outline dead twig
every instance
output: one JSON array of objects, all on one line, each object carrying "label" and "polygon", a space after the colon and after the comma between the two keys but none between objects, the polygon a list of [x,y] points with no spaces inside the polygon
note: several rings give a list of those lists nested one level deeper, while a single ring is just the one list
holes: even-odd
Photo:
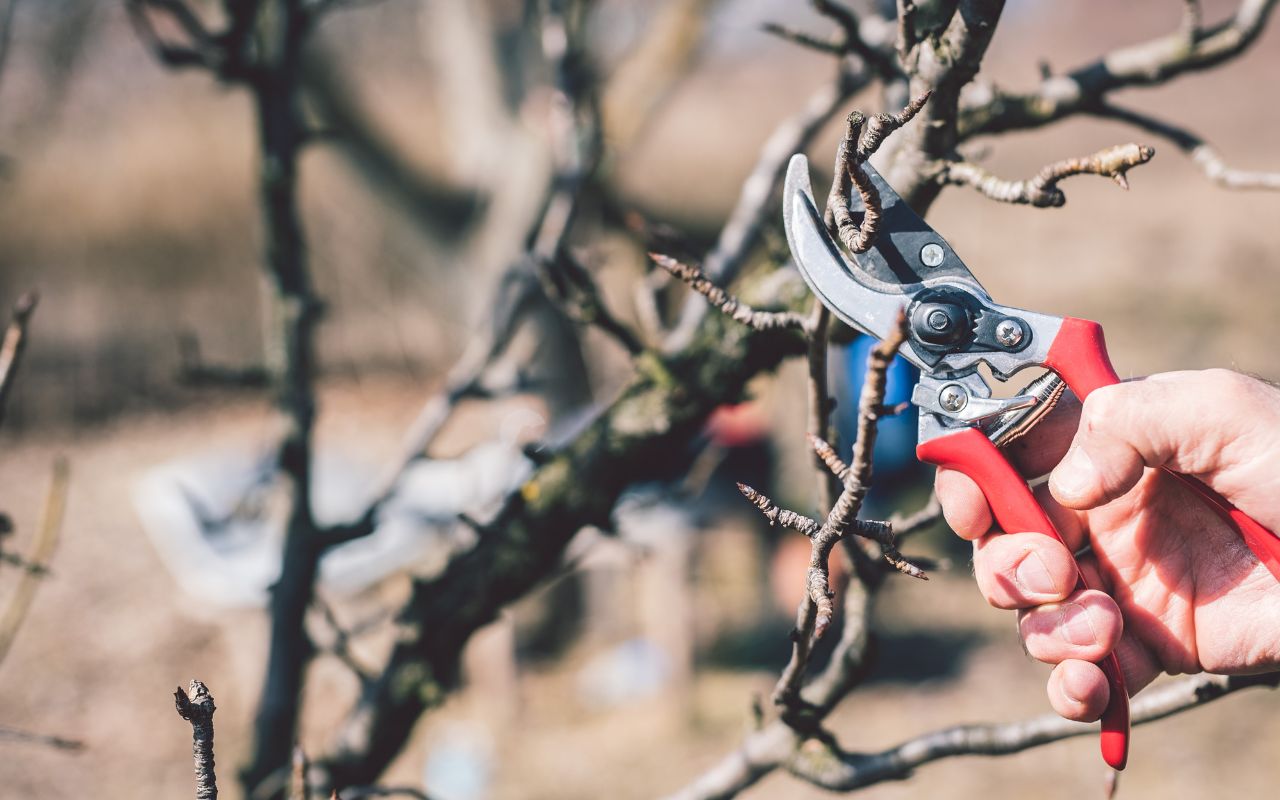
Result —
[{"label": "dead twig", "polygon": [[214,758],[214,738],[213,715],[216,709],[214,700],[206,685],[193,678],[187,690],[178,687],[174,693],[176,712],[192,726],[194,770],[196,782],[196,800],[217,800],[217,791]]},{"label": "dead twig", "polygon": [[948,162],[940,173],[940,180],[951,185],[970,186],[985,196],[996,201],[1017,204],[1027,204],[1039,207],[1060,207],[1066,203],[1065,195],[1056,184],[1065,178],[1082,174],[1094,174],[1112,178],[1121,188],[1128,189],[1126,172],[1130,169],[1148,162],[1154,155],[1154,149],[1145,145],[1130,143],[1107,148],[1085,157],[1065,159],[1045,166],[1033,178],[1026,180],[1008,180],[999,178],[978,165],[962,160]]}]

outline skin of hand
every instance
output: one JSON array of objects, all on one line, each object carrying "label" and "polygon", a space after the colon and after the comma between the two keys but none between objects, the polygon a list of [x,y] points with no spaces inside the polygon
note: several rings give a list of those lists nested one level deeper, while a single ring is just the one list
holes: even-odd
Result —
[{"label": "skin of hand", "polygon": [[[1019,631],[1029,655],[1054,666],[1047,687],[1051,706],[1063,717],[1083,721],[1098,720],[1108,703],[1108,686],[1096,663],[1114,648],[1132,693],[1163,672],[1239,674],[1280,669],[1280,584],[1256,559],[1232,528],[1172,477],[1154,468],[1163,466],[1197,477],[1269,530],[1280,531],[1280,388],[1227,370],[1167,373],[1096,390],[1083,405],[1068,396],[1035,428],[1004,451],[1024,476],[1051,475],[1035,492],[1068,547],[1041,533],[994,532],[991,512],[977,485],[957,471],[939,470],[935,486],[949,524],[961,537],[974,541],[974,567],[980,591],[996,608],[1019,609]],[[1076,577],[1069,553],[1089,544],[1092,551],[1078,562],[1088,584],[1101,590],[1074,591]]]}]

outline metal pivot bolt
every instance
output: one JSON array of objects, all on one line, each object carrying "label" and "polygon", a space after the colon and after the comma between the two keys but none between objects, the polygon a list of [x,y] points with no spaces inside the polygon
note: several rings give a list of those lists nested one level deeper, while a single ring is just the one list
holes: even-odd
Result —
[{"label": "metal pivot bolt", "polygon": [[923,246],[920,252],[920,257],[923,264],[928,267],[937,267],[943,262],[944,256],[944,251],[942,245],[935,243],[930,243]]},{"label": "metal pivot bolt", "polygon": [[1017,347],[1022,341],[1024,337],[1024,332],[1022,326],[1014,320],[1007,319],[1002,321],[997,325],[995,333],[997,341],[1003,346],[1009,348]]},{"label": "metal pivot bolt", "polygon": [[952,412],[957,412],[963,409],[968,401],[968,392],[961,386],[957,384],[948,384],[942,388],[939,392],[938,398],[940,406],[947,411]]}]

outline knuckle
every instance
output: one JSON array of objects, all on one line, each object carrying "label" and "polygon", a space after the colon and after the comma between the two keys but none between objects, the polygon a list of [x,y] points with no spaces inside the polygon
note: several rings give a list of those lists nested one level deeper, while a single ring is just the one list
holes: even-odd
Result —
[{"label": "knuckle", "polygon": [[1084,401],[1081,408],[1080,431],[1085,432],[1106,428],[1110,422],[1117,418],[1126,404],[1128,386],[1123,384],[1101,387],[1092,392]]}]

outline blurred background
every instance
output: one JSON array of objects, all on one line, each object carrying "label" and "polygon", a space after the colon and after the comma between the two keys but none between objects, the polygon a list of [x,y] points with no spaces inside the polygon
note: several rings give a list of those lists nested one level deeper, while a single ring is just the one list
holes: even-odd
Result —
[{"label": "blurred background", "polygon": [[[218,755],[228,796],[239,796],[233,769],[247,759],[268,634],[259,585],[203,573],[165,504],[183,479],[236,482],[276,443],[271,398],[255,377],[269,358],[253,103],[204,72],[165,70],[140,41],[118,1],[33,0],[14,3],[0,75],[0,303],[34,287],[42,296],[0,439],[0,506],[13,520],[19,549],[37,526],[54,459],[65,455],[72,471],[62,541],[25,624],[0,670],[0,725],[83,741],[76,753],[0,739],[0,793],[7,797],[184,796],[190,792],[189,729],[171,710],[170,687],[199,676],[217,696]],[[767,696],[782,664],[809,545],[797,535],[768,531],[731,485],[745,478],[811,509],[802,365],[795,362],[754,386],[754,402],[718,419],[711,446],[682,485],[635,492],[618,512],[623,537],[580,536],[573,569],[516,605],[469,644],[466,688],[421,721],[386,782],[425,786],[438,798],[649,797],[678,788],[734,746],[750,723],[752,695]],[[526,68],[525,5],[518,0],[351,2],[322,20],[305,51],[304,103],[324,136],[302,155],[300,209],[323,319],[318,330],[318,504],[339,517],[394,459],[404,431],[491,313],[495,288],[538,213],[549,169],[546,76]],[[1280,195],[1218,189],[1177,149],[1157,141],[1155,161],[1130,173],[1131,192],[1088,176],[1066,182],[1067,206],[1048,210],[992,203],[962,188],[945,191],[929,216],[1000,302],[1102,321],[1121,375],[1218,365],[1279,379]],[[633,209],[704,249],[715,238],[770,132],[832,74],[832,60],[761,32],[766,21],[824,31],[806,4],[771,0],[665,3],[601,0],[589,23],[592,54],[604,76],[608,199],[587,207],[576,245],[618,317],[643,329],[634,288],[649,281],[643,243],[617,223],[618,209]],[[931,583],[891,580],[876,610],[885,632],[873,676],[830,720],[846,748],[881,748],[919,732],[960,722],[1011,720],[1043,712],[1043,668],[1019,651],[1011,616],[987,608],[972,585],[966,555],[942,529],[913,542],[913,551],[942,560]],[[576,358],[540,339],[511,357],[538,377],[515,396],[464,404],[433,448],[441,484],[473,489],[472,466],[492,481],[472,499],[481,507],[523,474],[513,460],[479,463],[476,445],[500,443],[508,454],[614,394],[630,374],[625,352],[590,330]],[[1280,697],[1253,693],[1138,730],[1123,789],[1129,797],[1269,796],[1280,777]],[[1245,55],[1219,68],[1120,96],[1126,103],[1194,127],[1239,168],[1278,169],[1280,26],[1272,24]],[[1063,70],[1176,27],[1182,4],[1011,1],[983,68],[984,76],[1012,89],[1034,85],[1043,62]],[[1070,797],[1101,790],[1101,768],[1088,737],[1010,757],[934,763],[909,782],[868,789],[868,797]],[[378,615],[404,598],[410,576],[437,570],[461,534],[448,529],[426,544],[411,536],[330,575],[320,594],[344,625],[373,620],[351,649],[374,665],[396,636]],[[1116,123],[1077,117],[1041,130],[987,139],[986,166],[1001,175],[1028,176],[1046,162],[1145,137]],[[309,670],[301,743],[321,754],[359,687],[341,660],[322,653]],[[687,36],[694,42],[669,79],[642,81],[647,46]],[[881,502],[885,510],[924,502],[928,476],[904,462]],[[821,793],[779,773],[748,792],[748,797],[818,797]],[[816,137],[810,158],[827,172],[841,131],[835,124]],[[1235,4],[1208,2],[1205,17],[1218,20]],[[17,581],[0,568],[0,599]],[[879,108],[871,92],[846,107]]]}]

